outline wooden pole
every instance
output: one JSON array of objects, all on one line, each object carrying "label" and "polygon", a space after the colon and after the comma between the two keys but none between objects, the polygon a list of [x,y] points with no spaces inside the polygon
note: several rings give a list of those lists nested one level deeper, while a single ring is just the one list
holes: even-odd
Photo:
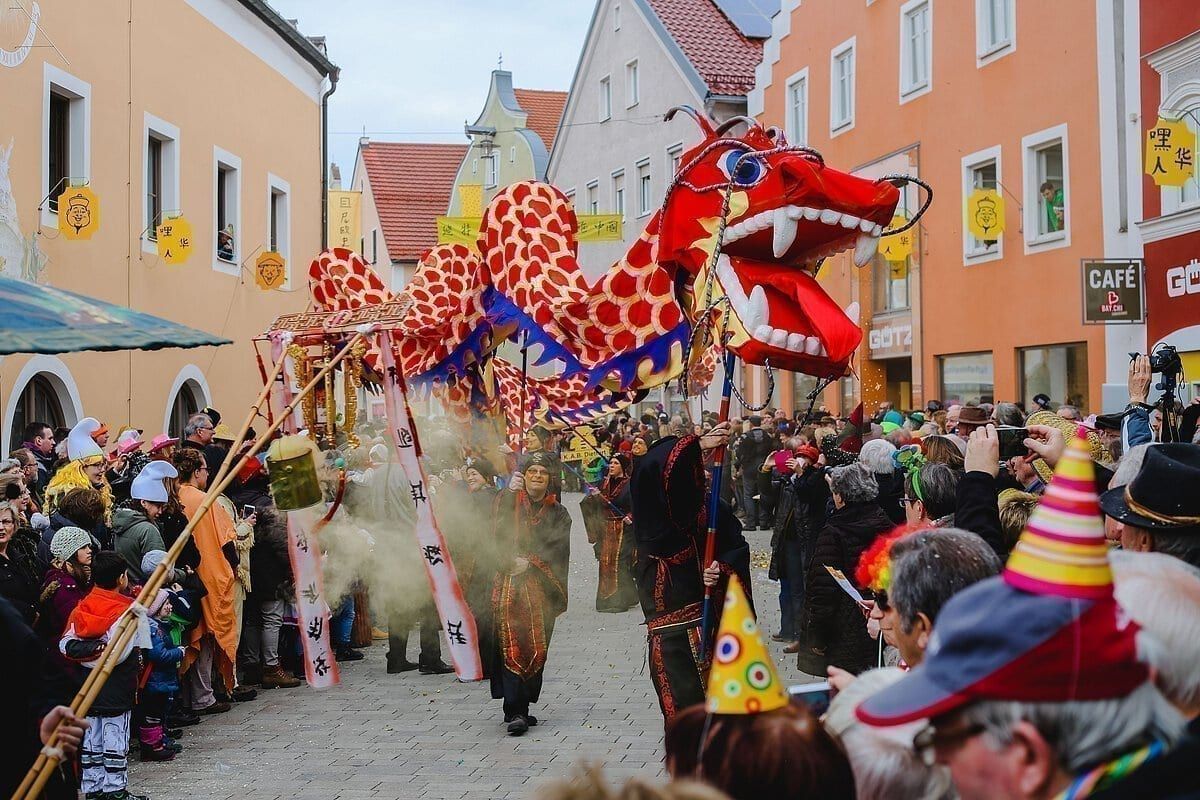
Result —
[{"label": "wooden pole", "polygon": [[[142,606],[158,591],[192,533],[193,529],[240,470],[263,446],[286,421],[297,406],[352,350],[353,346],[365,338],[366,333],[358,332],[334,358],[300,390],[276,421],[258,437],[232,469],[227,469],[233,455],[226,458],[215,482],[211,484],[198,509],[141,590],[135,602]],[[115,665],[116,654],[122,652],[132,639],[136,630],[135,615],[127,611],[118,623],[116,634],[107,644],[92,672],[71,703],[72,711],[79,717],[85,717]],[[35,800],[41,793],[59,759],[46,753],[56,744],[60,723],[13,796],[13,800]],[[262,401],[269,395],[270,382],[243,427],[234,445],[240,446]],[[276,376],[282,369],[282,358],[275,371]]]}]

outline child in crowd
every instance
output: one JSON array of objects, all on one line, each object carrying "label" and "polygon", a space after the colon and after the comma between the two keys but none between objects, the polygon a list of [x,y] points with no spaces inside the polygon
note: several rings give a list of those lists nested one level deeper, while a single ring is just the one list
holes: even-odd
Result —
[{"label": "child in crowd", "polygon": [[173,740],[182,732],[177,730],[164,730],[164,718],[171,698],[179,692],[179,666],[186,649],[172,644],[169,627],[173,608],[168,591],[160,589],[149,606],[150,628],[152,647],[144,652],[151,668],[139,702],[139,731],[140,753],[142,761],[170,761],[182,748]]},{"label": "child in crowd", "polygon": [[[117,663],[92,705],[87,718],[90,724],[81,746],[82,786],[87,800],[148,800],[127,791],[127,764],[131,711],[135,703],[141,664],[140,648],[149,648],[151,644],[145,612],[136,606],[133,611],[138,617],[138,632],[119,655]],[[115,552],[103,551],[95,554],[92,564],[94,586],[71,613],[59,646],[64,655],[88,668],[95,668],[108,641],[115,633],[116,623],[132,605],[132,599],[124,593],[128,586],[125,560]]]}]

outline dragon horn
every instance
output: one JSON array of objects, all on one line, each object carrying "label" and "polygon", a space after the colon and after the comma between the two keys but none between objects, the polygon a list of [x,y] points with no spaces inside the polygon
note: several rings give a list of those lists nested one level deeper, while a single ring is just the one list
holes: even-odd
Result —
[{"label": "dragon horn", "polygon": [[733,127],[740,123],[744,123],[748,128],[752,128],[758,125],[757,121],[746,116],[734,116],[724,121],[715,130],[714,135],[719,136],[724,134]]},{"label": "dragon horn", "polygon": [[691,106],[685,105],[680,105],[671,108],[664,116],[664,121],[670,121],[677,113],[681,111],[691,116],[708,138],[716,137],[716,133],[713,128],[711,121],[704,115]]}]

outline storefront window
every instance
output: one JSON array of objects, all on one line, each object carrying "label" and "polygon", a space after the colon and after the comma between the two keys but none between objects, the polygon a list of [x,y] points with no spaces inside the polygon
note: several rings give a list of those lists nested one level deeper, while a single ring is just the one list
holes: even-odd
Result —
[{"label": "storefront window", "polygon": [[989,403],[994,402],[994,375],[993,356],[991,352],[943,356],[939,358],[941,383],[940,384],[941,398],[944,404]]},{"label": "storefront window", "polygon": [[871,265],[874,287],[874,310],[876,314],[909,308],[909,279],[911,256],[902,261],[896,262],[887,261],[882,255],[876,255]]},{"label": "storefront window", "polygon": [[814,411],[822,405],[823,397],[818,395],[815,404],[809,399],[809,395],[817,387],[819,380],[815,377],[800,373],[793,373],[793,407],[796,413],[807,413],[811,403]]},{"label": "storefront window", "polygon": [[1032,407],[1032,398],[1039,393],[1047,394],[1055,406],[1065,403],[1084,410],[1087,406],[1088,382],[1087,347],[1085,343],[1070,344],[1023,349],[1019,351],[1021,379],[1021,395],[1027,409]]},{"label": "storefront window", "polygon": [[845,417],[850,415],[855,408],[858,402],[858,380],[852,377],[848,377],[840,380],[841,400],[841,416]]}]

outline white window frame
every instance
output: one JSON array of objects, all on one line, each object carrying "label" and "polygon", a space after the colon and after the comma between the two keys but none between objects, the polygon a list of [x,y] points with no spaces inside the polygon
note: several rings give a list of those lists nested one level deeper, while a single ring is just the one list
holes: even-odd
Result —
[{"label": "white window frame", "polygon": [[[76,77],[48,63],[44,63],[42,88],[41,165],[41,180],[38,190],[39,198],[47,192],[49,179],[49,158],[50,96],[52,88],[59,94],[69,98],[71,109],[70,152],[70,165],[68,178],[90,178],[92,93],[91,84]],[[47,227],[58,227],[58,213],[50,210],[49,199],[45,199],[41,208],[41,225]],[[56,188],[56,193],[60,193],[67,187],[61,186]],[[75,123],[77,109],[81,122]]]},{"label": "white window frame", "polygon": [[[1003,259],[1004,241],[1004,232],[997,236],[995,248],[972,250],[971,243],[974,238],[968,229],[967,200],[974,190],[974,170],[991,162],[995,163],[997,191],[1003,193],[1002,160],[1002,149],[999,144],[970,154],[962,158],[962,190],[963,224],[962,235],[963,263],[965,267]],[[1012,217],[1006,213],[1006,225]]]},{"label": "white window frame", "polygon": [[612,22],[613,26],[612,29],[615,32],[621,30],[621,3],[615,3],[612,9]]},{"label": "white window frame", "polygon": [[[1170,119],[1180,118],[1193,133],[1200,127],[1188,114],[1179,114],[1180,110],[1187,109],[1200,116],[1200,80],[1190,80],[1180,84],[1165,95],[1158,111],[1159,116]],[[1185,187],[1160,186],[1160,216],[1186,211],[1190,211],[1200,208],[1200,180],[1194,175],[1191,180],[1197,189],[1197,198],[1189,200],[1183,200],[1183,191]],[[1167,83],[1165,74],[1162,81],[1162,87],[1165,94]]]},{"label": "white window frame", "polygon": [[[977,68],[981,68],[1003,57],[1015,52],[1017,43],[1016,16],[1016,0],[976,0],[975,4],[976,20],[976,54]],[[985,31],[984,20],[992,5],[997,2],[1003,2],[1007,4],[1007,13],[1008,39],[994,44],[985,41]]]},{"label": "white window frame", "polygon": [[499,156],[494,148],[490,154],[484,157],[484,164],[485,170],[483,184],[485,190],[498,188],[499,183]]},{"label": "white window frame", "polygon": [[640,101],[640,85],[638,61],[636,58],[625,63],[626,83],[626,108],[632,108],[638,105]]},{"label": "white window frame", "polygon": [[683,156],[685,148],[683,141],[680,141],[670,145],[666,149],[666,173],[668,182],[673,181],[679,170],[683,165]]},{"label": "white window frame", "polygon": [[[622,168],[612,172],[611,176],[612,186],[613,213],[621,215],[622,220],[626,219],[627,205],[627,188],[625,180],[625,170]],[[618,188],[618,181],[620,181],[620,185]]]},{"label": "white window frame", "polygon": [[599,121],[604,122],[610,120],[612,116],[612,104],[611,75],[605,75],[599,79]]},{"label": "white window frame", "polygon": [[277,193],[283,196],[283,214],[278,226],[279,254],[285,259],[285,280],[282,289],[290,291],[292,270],[291,247],[291,216],[292,196],[289,182],[273,174],[268,171],[266,186],[266,207],[263,251],[270,250],[270,229],[273,201],[273,195]]},{"label": "white window frame", "polygon": [[[831,138],[852,130],[855,126],[856,100],[855,84],[857,75],[856,56],[856,36],[853,36],[832,49],[830,55],[830,134]],[[848,115],[843,119],[836,118],[838,90],[837,61],[842,56],[848,52],[850,56],[850,78],[848,98]]]},{"label": "white window frame", "polygon": [[638,218],[646,217],[653,212],[653,190],[651,160],[647,155],[635,163],[635,174],[637,178],[638,212]]},{"label": "white window frame", "polygon": [[149,113],[144,111],[142,159],[143,170],[141,227],[148,229],[141,234],[141,249],[143,253],[157,254],[157,243],[153,238],[154,230],[147,227],[148,206],[147,195],[149,176],[146,170],[149,152],[149,140],[152,136],[161,142],[162,186],[160,200],[160,207],[163,217],[168,212],[181,211],[180,156],[180,133],[179,128]]},{"label": "white window frame", "polygon": [[[785,129],[788,141],[792,145],[803,146],[807,145],[809,129],[809,100],[810,96],[809,69],[807,66],[789,76],[785,84],[785,108],[786,112]],[[798,85],[803,85],[803,106],[801,114],[797,114],[793,101],[793,92]]]},{"label": "white window frame", "polygon": [[[932,87],[933,53],[933,0],[909,0],[900,7],[900,56],[898,68],[899,82],[899,103],[904,104],[931,91]],[[927,23],[925,50],[925,75],[923,80],[909,81],[908,67],[911,56],[912,43],[908,33],[908,19],[924,8],[926,13]]]},{"label": "white window frame", "polygon": [[[246,233],[242,224],[241,190],[242,186],[242,163],[240,157],[214,145],[212,169],[212,214],[209,234],[212,238],[212,270],[235,276],[241,276],[241,260]],[[232,221],[235,229],[234,240],[234,252],[232,261],[225,261],[218,256],[218,247],[217,224],[219,219],[217,181],[222,179],[221,172],[222,166],[233,171],[234,192],[226,192],[227,199],[232,198],[232,214],[226,214],[226,222]]]},{"label": "white window frame", "polygon": [[[1023,202],[1024,206],[1024,253],[1029,254],[1070,246],[1074,217],[1074,209],[1071,199],[1071,187],[1069,158],[1068,125],[1064,123],[1022,137]],[[1043,213],[1038,192],[1037,161],[1036,153],[1047,146],[1061,141],[1063,166],[1063,190],[1066,213],[1065,230],[1038,236],[1038,214]]]},{"label": "white window frame", "polygon": [[[1169,118],[1178,118],[1180,109],[1185,109],[1193,102],[1200,102],[1200,79],[1179,80],[1194,73],[1200,62],[1200,35],[1192,34],[1155,52],[1145,59],[1149,67],[1159,75],[1159,114]],[[1154,242],[1200,230],[1200,203],[1181,202],[1181,189],[1173,187],[1160,187],[1161,206],[1159,216],[1137,223],[1144,242]],[[1194,121],[1186,114],[1182,118],[1190,124]],[[1152,124],[1147,120],[1144,125]]]},{"label": "white window frame", "polygon": [[598,187],[599,183],[598,179],[594,179],[586,184],[586,193],[585,198],[587,203],[585,213],[590,214],[595,214],[599,212],[599,196]]}]

